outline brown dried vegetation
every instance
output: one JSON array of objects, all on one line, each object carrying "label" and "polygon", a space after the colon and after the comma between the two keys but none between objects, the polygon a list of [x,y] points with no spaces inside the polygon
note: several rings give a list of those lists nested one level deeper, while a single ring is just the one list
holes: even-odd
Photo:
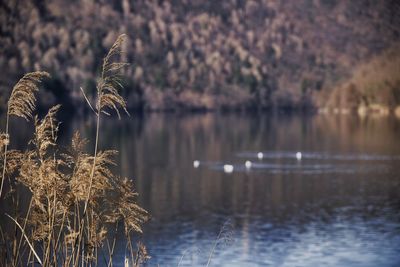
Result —
[{"label": "brown dried vegetation", "polygon": [[[69,148],[64,149],[57,145],[57,137],[59,126],[56,116],[61,105],[53,106],[42,119],[32,115],[35,109],[35,94],[38,90],[40,81],[49,75],[43,72],[33,72],[25,75],[13,89],[8,105],[8,115],[18,116],[28,120],[33,117],[34,126],[34,133],[26,151],[7,150],[8,142],[8,128],[0,139],[0,147],[4,153],[0,156],[3,164],[0,166],[3,171],[2,184],[7,182],[7,193],[1,195],[0,201],[10,201],[13,205],[9,214],[1,214],[3,219],[14,223],[15,231],[1,231],[2,244],[0,248],[0,266],[22,266],[38,263],[42,266],[96,266],[100,254],[108,256],[107,265],[112,267],[116,232],[119,227],[123,227],[130,253],[128,262],[135,266],[145,261],[149,257],[143,244],[138,244],[137,251],[133,250],[131,237],[133,233],[142,233],[142,225],[148,218],[148,213],[137,204],[133,184],[130,180],[114,174],[112,168],[115,164],[114,157],[118,151],[110,150],[98,151],[99,127],[97,127],[94,154],[88,154],[85,150],[88,141],[81,138],[78,131],[74,135]],[[103,109],[108,108],[114,110],[119,114],[118,107],[126,111],[126,102],[119,94],[118,71],[127,64],[113,62],[114,57],[120,54],[124,36],[122,35],[116,41],[103,61],[103,70],[97,86],[96,110],[94,110],[99,126],[101,113],[110,114]],[[30,203],[26,210],[21,209],[18,199],[25,191],[29,191]]]},{"label": "brown dried vegetation", "polygon": [[400,105],[400,44],[396,43],[381,54],[374,57],[370,60],[356,66],[348,79],[334,87],[331,94],[326,103],[322,103],[322,106],[332,110],[335,109],[342,112],[357,110],[360,112],[372,111],[370,112],[382,112],[387,109],[391,111]]}]

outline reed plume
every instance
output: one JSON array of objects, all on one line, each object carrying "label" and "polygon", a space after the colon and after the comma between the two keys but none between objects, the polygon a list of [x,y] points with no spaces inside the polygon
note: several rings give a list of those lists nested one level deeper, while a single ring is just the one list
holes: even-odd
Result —
[{"label": "reed plume", "polygon": [[228,220],[224,222],[214,243],[209,255],[206,267],[208,267],[210,264],[214,253],[217,247],[220,243],[227,245],[233,242],[233,225],[231,221],[231,220],[228,219]]},{"label": "reed plume", "polygon": [[122,62],[113,62],[112,59],[117,56],[118,56],[123,52],[121,48],[126,36],[125,34],[121,34],[116,40],[103,60],[102,70],[100,79],[97,85],[97,93],[98,101],[96,106],[97,110],[97,114],[101,112],[107,115],[110,115],[105,109],[110,109],[115,111],[120,119],[120,113],[118,107],[122,108],[125,113],[129,115],[129,114],[126,108],[126,102],[122,96],[117,91],[123,88],[121,77],[117,74],[122,68],[128,65],[128,63]]},{"label": "reed plume", "polygon": [[135,200],[138,195],[134,190],[132,181],[126,178],[120,178],[116,180],[116,185],[119,189],[116,196],[113,201],[108,203],[112,207],[109,209],[113,211],[107,218],[109,222],[116,222],[121,220],[124,222],[124,226],[125,234],[129,235],[132,231],[142,233],[141,225],[148,219],[148,215],[146,211],[138,205],[136,204]]},{"label": "reed plume", "polygon": [[24,118],[26,120],[32,119],[32,114],[36,107],[35,103],[36,99],[35,94],[39,89],[38,85],[44,78],[48,78],[51,76],[46,72],[38,71],[25,74],[18,82],[14,87],[8,102],[8,115],[13,115]]},{"label": "reed plume", "polygon": [[0,147],[4,148],[3,159],[3,168],[1,181],[0,188],[0,199],[2,194],[5,177],[7,162],[7,149],[9,142],[9,119],[10,115],[21,117],[28,121],[32,116],[32,114],[35,109],[35,105],[36,99],[35,94],[39,89],[39,84],[43,79],[51,77],[47,72],[38,71],[25,74],[17,83],[13,88],[7,106],[7,110],[5,132],[4,134],[1,134],[1,142]]}]

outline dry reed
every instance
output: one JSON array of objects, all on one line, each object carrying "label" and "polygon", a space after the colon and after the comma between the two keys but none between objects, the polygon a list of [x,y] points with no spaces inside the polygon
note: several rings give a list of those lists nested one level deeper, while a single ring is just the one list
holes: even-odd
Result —
[{"label": "dry reed", "polygon": [[[1,231],[4,244],[0,253],[0,266],[21,266],[38,263],[42,266],[98,266],[99,254],[108,255],[107,265],[112,267],[115,242],[111,229],[118,231],[118,225],[122,225],[131,257],[128,262],[136,266],[149,259],[144,245],[139,243],[137,249],[133,249],[131,242],[131,234],[142,232],[142,225],[148,218],[148,213],[137,204],[133,184],[128,178],[121,177],[113,173],[112,168],[116,163],[113,158],[118,152],[113,150],[100,151],[98,147],[100,131],[101,114],[110,114],[108,110],[114,110],[120,118],[119,107],[127,113],[125,101],[118,92],[122,87],[118,72],[127,64],[113,61],[121,52],[121,45],[125,37],[121,34],[113,45],[103,61],[101,76],[97,85],[97,95],[95,109],[91,104],[88,97],[84,97],[96,115],[96,134],[93,154],[88,154],[85,150],[88,141],[81,138],[78,131],[74,135],[69,148],[64,149],[57,144],[57,138],[59,123],[56,117],[61,105],[53,106],[42,119],[33,115],[35,108],[35,94],[39,89],[40,82],[50,74],[43,72],[27,73],[14,87],[9,100],[5,133],[0,134],[0,149],[4,152],[1,156],[2,179],[0,193],[0,201],[6,201],[5,195],[1,195],[5,179],[10,182],[13,207],[15,211],[12,215],[6,214],[14,224],[15,230],[8,234]],[[34,133],[26,151],[8,150],[9,141],[8,126],[10,114],[34,121]],[[18,198],[18,190],[28,190],[31,196],[30,203],[25,214],[21,215]],[[108,250],[103,252],[104,244],[108,244]],[[111,239],[113,246],[109,246]]]}]

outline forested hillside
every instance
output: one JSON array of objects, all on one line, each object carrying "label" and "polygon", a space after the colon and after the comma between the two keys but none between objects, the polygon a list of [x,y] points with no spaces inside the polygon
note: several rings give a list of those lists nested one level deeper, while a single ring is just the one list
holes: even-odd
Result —
[{"label": "forested hillside", "polygon": [[394,0],[285,0],[232,0],[220,1],[186,0],[158,1],[74,0],[32,1],[5,0],[0,2],[0,81],[2,100],[9,92],[12,84],[25,72],[36,70],[46,70],[52,74],[53,79],[47,82],[45,96],[41,106],[48,106],[57,99],[77,107],[82,100],[80,85],[88,92],[94,92],[95,81],[103,56],[120,33],[127,33],[128,37],[124,50],[123,60],[132,64],[125,69],[124,82],[127,89],[123,94],[128,100],[128,107],[138,109],[203,109],[228,108],[294,108],[311,107],[320,102],[321,90],[327,92],[342,80],[350,77],[353,67],[384,51],[400,39],[400,4]]}]

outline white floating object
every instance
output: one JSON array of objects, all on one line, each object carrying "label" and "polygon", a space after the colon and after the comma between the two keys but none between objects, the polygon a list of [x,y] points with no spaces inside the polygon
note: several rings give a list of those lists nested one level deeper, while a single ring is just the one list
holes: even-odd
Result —
[{"label": "white floating object", "polygon": [[194,160],[196,161],[193,161],[193,166],[194,168],[198,168],[200,166],[200,162],[198,160]]},{"label": "white floating object", "polygon": [[225,164],[223,167],[225,173],[232,173],[234,168],[234,167],[233,165]]},{"label": "white floating object", "polygon": [[263,153],[262,152],[258,152],[257,155],[258,159],[261,159],[259,160],[263,159]]},{"label": "white floating object", "polygon": [[245,167],[248,169],[250,169],[252,166],[252,162],[247,160],[245,163]]},{"label": "white floating object", "polygon": [[297,160],[301,160],[302,158],[302,153],[301,152],[297,152],[296,154],[296,158]]}]

